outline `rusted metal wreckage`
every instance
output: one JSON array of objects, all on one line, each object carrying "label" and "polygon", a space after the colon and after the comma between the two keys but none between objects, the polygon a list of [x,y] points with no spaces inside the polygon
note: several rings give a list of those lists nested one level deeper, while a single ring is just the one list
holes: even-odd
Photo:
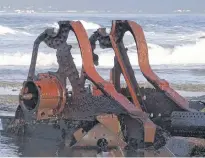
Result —
[{"label": "rusted metal wreckage", "polygon": [[[188,101],[171,88],[168,82],[159,78],[153,71],[149,65],[148,50],[144,34],[140,25],[132,21],[126,21],[116,20],[112,22],[112,26],[110,34],[106,33],[106,29],[100,28],[89,37],[80,21],[59,21],[59,29],[56,34],[53,29],[47,29],[35,39],[31,62],[27,79],[23,84],[19,97],[19,104],[15,116],[9,124],[5,122],[5,130],[10,133],[18,135],[33,137],[38,137],[44,134],[44,138],[51,139],[60,138],[64,145],[72,151],[73,156],[86,156],[74,150],[86,150],[87,156],[94,156],[98,155],[107,156],[194,156],[203,154],[205,145],[204,141],[205,113],[199,111],[205,106],[201,101]],[[128,31],[132,33],[136,44],[139,66],[144,76],[155,88],[154,90],[144,88],[139,86],[134,74],[134,70],[131,65],[128,57],[127,50],[124,45],[123,40],[124,34]],[[43,42],[49,47],[57,50],[56,54],[59,67],[57,72],[51,72],[35,74],[36,63],[38,54],[38,49],[41,42]],[[110,72],[110,81],[105,81],[96,70],[99,57],[94,51],[98,40],[101,48],[113,48],[115,54],[114,65]],[[82,67],[80,75],[73,60],[71,52],[73,47],[66,42],[70,31],[73,31],[77,39],[82,57]],[[121,87],[120,79],[121,75],[125,78],[127,87]],[[67,78],[73,88],[69,92],[67,88]],[[90,80],[92,88],[85,86],[86,80]],[[2,117],[3,121],[7,119]]]}]

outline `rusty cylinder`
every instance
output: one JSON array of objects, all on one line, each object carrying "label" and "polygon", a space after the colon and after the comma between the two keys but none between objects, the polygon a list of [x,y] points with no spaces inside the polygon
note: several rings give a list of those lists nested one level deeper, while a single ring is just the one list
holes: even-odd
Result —
[{"label": "rusty cylinder", "polygon": [[56,76],[50,74],[44,73],[42,74],[38,74],[37,79],[33,81],[28,81],[24,82],[24,84],[19,96],[20,105],[22,106],[24,110],[31,112],[36,112],[37,116],[36,114],[38,120],[44,119],[48,119],[48,118],[60,113],[61,113],[64,108],[64,106],[66,102],[66,89],[62,85]]}]

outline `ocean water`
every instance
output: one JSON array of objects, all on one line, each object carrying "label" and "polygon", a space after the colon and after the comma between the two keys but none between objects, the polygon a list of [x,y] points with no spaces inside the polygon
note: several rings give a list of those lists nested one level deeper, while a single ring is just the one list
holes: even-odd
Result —
[{"label": "ocean water", "polygon": [[[111,21],[117,19],[131,20],[135,21],[143,27],[149,50],[149,61],[155,73],[161,78],[165,79],[179,91],[180,91],[182,95],[205,95],[205,40],[205,15],[178,14],[162,15],[124,14],[107,14],[89,13],[84,14],[76,13],[36,13],[32,14],[20,13],[4,13],[0,13],[0,95],[13,95],[18,94],[22,82],[26,79],[31,59],[31,55],[34,39],[48,27],[54,27],[58,30],[58,26],[57,22],[61,20],[80,20],[85,28],[89,36],[97,29],[100,27],[106,27],[109,34],[111,25]],[[40,47],[37,63],[37,69],[36,73],[41,72],[45,72],[49,70],[57,70],[58,67],[55,52],[55,50],[48,48],[42,43]],[[112,49],[100,49],[98,46],[95,52],[99,55],[99,65],[97,68],[99,72],[105,79],[109,79],[109,71],[113,64],[114,53]],[[135,75],[139,83],[146,83],[146,81],[139,70],[137,53],[133,37],[128,32],[124,39],[126,46],[129,50],[128,52],[130,60],[135,70]],[[11,139],[1,136],[0,143],[0,155],[5,156],[10,155],[19,156],[18,146],[13,144],[10,140]],[[76,37],[71,33],[68,39],[68,43],[73,45],[72,52],[76,65],[80,68],[82,63]]]},{"label": "ocean water", "polygon": [[[57,22],[61,20],[81,20],[89,36],[99,27],[106,27],[109,33],[112,19],[127,19],[135,21],[143,27],[149,50],[149,60],[152,67],[158,75],[172,83],[203,84],[205,83],[204,76],[205,71],[204,69],[205,60],[204,56],[205,40],[205,15],[156,15],[114,14],[77,14],[68,13],[64,14],[60,13],[28,14],[0,13],[0,81],[17,82],[22,82],[26,77],[31,59],[31,55],[34,39],[48,27],[53,27],[58,28]],[[40,46],[37,64],[38,72],[50,69],[57,69],[58,66],[55,54],[55,50],[48,48],[42,43]],[[97,47],[96,52],[99,56],[99,71],[101,71],[105,78],[109,77],[108,71],[113,65],[113,61],[114,53],[112,49],[101,49]],[[125,43],[129,50],[129,55],[131,63],[136,70],[136,76],[139,82],[144,81],[139,71],[137,55],[135,44],[132,36],[127,33],[124,39]],[[68,43],[73,45],[72,53],[77,66],[80,67],[82,63],[76,37],[72,34],[68,37]]]}]

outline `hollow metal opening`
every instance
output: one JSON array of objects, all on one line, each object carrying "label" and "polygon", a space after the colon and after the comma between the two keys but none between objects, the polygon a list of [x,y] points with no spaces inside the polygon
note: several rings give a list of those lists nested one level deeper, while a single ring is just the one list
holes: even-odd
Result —
[{"label": "hollow metal opening", "polygon": [[24,105],[25,106],[27,110],[31,110],[35,109],[38,103],[39,95],[38,89],[34,82],[27,82],[25,85],[24,89],[26,90],[27,89],[26,93],[23,94],[32,94],[32,98],[28,100],[24,99],[23,101]]}]

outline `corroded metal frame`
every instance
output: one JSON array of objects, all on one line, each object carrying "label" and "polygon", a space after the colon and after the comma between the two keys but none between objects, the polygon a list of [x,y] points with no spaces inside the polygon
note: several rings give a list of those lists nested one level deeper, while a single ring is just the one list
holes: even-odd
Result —
[{"label": "corroded metal frame", "polygon": [[[184,110],[193,111],[193,110],[189,108],[189,102],[183,97],[170,87],[168,82],[164,79],[160,79],[153,71],[150,66],[149,61],[148,53],[148,49],[146,41],[143,30],[141,26],[135,22],[127,20],[123,21],[119,20],[115,21],[113,21],[113,24],[110,38],[112,39],[114,48],[118,55],[120,50],[117,47],[116,43],[120,43],[122,36],[123,38],[123,33],[125,33],[125,31],[130,31],[133,36],[136,43],[137,52],[138,56],[138,60],[140,69],[146,79],[157,89],[158,89],[166,94],[166,96],[172,100],[179,106]],[[121,25],[121,31],[118,31],[118,35],[117,39],[115,33],[116,29],[117,25],[118,26]],[[120,57],[117,55],[118,59],[122,64],[122,60],[120,61]],[[128,83],[128,87],[130,90],[130,86]],[[132,92],[131,90],[131,93],[133,96]],[[121,37],[119,37],[120,34]],[[122,29],[127,29],[125,30]]]}]

